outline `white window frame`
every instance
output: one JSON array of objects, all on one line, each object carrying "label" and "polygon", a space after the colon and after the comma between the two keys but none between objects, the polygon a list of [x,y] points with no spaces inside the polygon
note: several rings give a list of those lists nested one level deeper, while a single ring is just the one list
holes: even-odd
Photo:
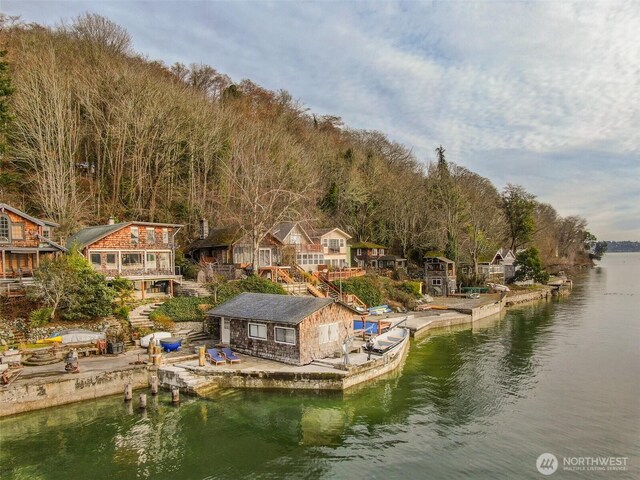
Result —
[{"label": "white window frame", "polygon": [[[109,270],[114,270],[118,269],[118,256],[116,252],[107,252],[106,255],[105,260],[106,268]],[[114,260],[113,262],[109,262],[109,256],[113,254]]]},{"label": "white window frame", "polygon": [[[25,240],[25,224],[23,223],[11,222],[10,227],[10,233],[11,241],[21,240]],[[14,229],[18,231],[14,231],[14,230]],[[15,234],[18,233],[18,235]]]},{"label": "white window frame", "polygon": [[379,254],[380,256],[384,256],[384,249],[379,249]]},{"label": "white window frame", "polygon": [[162,231],[162,240],[163,244],[169,244],[169,233],[168,228],[163,228]]},{"label": "white window frame", "polygon": [[378,254],[378,250],[377,248],[373,248],[371,251],[371,255],[373,256],[377,256]]},{"label": "white window frame", "polygon": [[[275,326],[274,329],[274,339],[275,343],[290,345],[296,345],[296,333],[294,328],[286,327]],[[278,335],[277,331],[279,330],[285,330],[292,331],[293,333],[294,338],[293,342],[281,341],[277,340]]]},{"label": "white window frame", "polygon": [[147,227],[146,230],[146,243],[152,245],[154,245],[156,241],[155,230],[155,228],[151,227]]},{"label": "white window frame", "polygon": [[140,242],[139,231],[139,227],[135,226],[131,226],[130,229],[130,240],[132,245],[138,245]]},{"label": "white window frame", "polygon": [[[248,323],[248,328],[247,333],[249,338],[256,340],[262,340],[264,341],[268,339],[267,336],[267,326],[266,324],[258,323]],[[264,328],[264,337],[254,336],[251,335],[251,329],[252,325],[259,328],[257,329]]]},{"label": "white window frame", "polygon": [[[101,269],[102,267],[102,254],[99,252],[90,252],[89,255],[89,260],[91,264],[94,269]],[[93,258],[94,254],[98,256],[99,260],[98,264],[94,263]]]},{"label": "white window frame", "polygon": [[356,255],[361,256],[362,254],[362,249],[360,248],[359,247],[356,251]]},{"label": "white window frame", "polygon": [[339,327],[338,322],[334,322],[329,324],[324,324],[318,325],[318,341],[319,345],[322,345],[339,341]]},{"label": "white window frame", "polygon": [[432,278],[431,281],[431,285],[436,286],[442,286],[443,282],[441,281],[444,279],[440,278]]}]

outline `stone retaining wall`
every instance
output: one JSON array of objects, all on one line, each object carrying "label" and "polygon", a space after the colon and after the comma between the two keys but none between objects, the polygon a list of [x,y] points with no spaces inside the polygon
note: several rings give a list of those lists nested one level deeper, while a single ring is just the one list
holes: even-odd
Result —
[{"label": "stone retaining wall", "polygon": [[63,377],[57,376],[48,381],[41,380],[13,385],[0,389],[0,417],[60,405],[117,394],[123,394],[126,383],[132,383],[134,389],[149,386],[149,375],[145,366],[133,366],[110,372],[103,372],[95,374],[69,374]]}]

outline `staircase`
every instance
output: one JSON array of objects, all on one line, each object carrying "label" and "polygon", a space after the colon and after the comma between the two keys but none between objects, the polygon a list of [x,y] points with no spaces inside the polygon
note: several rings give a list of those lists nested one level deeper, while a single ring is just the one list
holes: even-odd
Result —
[{"label": "staircase", "polygon": [[182,283],[175,286],[174,292],[175,296],[203,297],[207,297],[212,295],[212,292],[204,285],[200,283],[194,281],[182,280]]},{"label": "staircase", "polygon": [[210,389],[212,386],[212,382],[204,376],[195,374],[184,368],[173,365],[165,365],[158,368],[157,373],[161,386],[165,388],[178,387],[182,391],[186,393],[196,394],[201,391]]},{"label": "staircase", "polygon": [[327,297],[330,297],[336,299],[342,298],[342,301],[353,307],[366,310],[366,304],[354,294],[347,294],[342,292],[320,272],[318,272],[313,274],[320,282],[317,289]]},{"label": "staircase", "polygon": [[135,329],[143,328],[150,329],[154,327],[153,321],[151,321],[149,317],[152,312],[160,306],[162,302],[152,303],[143,305],[136,308],[132,310],[129,314],[129,322],[132,328],[137,328]]}]

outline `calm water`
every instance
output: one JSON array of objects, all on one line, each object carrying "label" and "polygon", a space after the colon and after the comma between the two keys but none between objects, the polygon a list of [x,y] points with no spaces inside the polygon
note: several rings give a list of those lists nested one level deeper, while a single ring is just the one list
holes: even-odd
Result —
[{"label": "calm water", "polygon": [[640,281],[640,254],[609,254],[599,268],[582,275],[569,298],[510,310],[505,316],[469,328],[439,332],[412,344],[408,359],[400,373],[346,394],[293,393],[226,390],[207,399],[187,400],[178,408],[170,407],[167,395],[158,397],[145,414],[124,405],[119,397],[43,411],[0,421],[0,479],[130,479],[353,478],[543,478],[534,467],[537,456],[546,451],[561,457],[627,456],[627,472],[558,472],[547,478],[640,478]]}]

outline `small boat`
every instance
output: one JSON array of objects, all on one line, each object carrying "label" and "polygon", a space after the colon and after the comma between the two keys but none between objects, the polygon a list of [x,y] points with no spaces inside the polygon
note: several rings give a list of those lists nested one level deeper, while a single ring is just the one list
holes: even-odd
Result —
[{"label": "small boat", "polygon": [[409,329],[402,327],[395,327],[384,333],[376,336],[369,339],[369,340],[364,347],[365,351],[375,354],[379,354],[381,355],[387,353],[400,345],[409,339]]},{"label": "small boat", "polygon": [[37,344],[55,343],[68,344],[75,344],[94,343],[98,341],[107,339],[105,333],[97,332],[85,329],[66,329],[54,333],[48,338],[36,341]]},{"label": "small boat", "polygon": [[381,315],[386,313],[390,313],[393,311],[392,310],[389,306],[385,304],[386,305],[382,305],[371,307],[368,310],[368,311],[370,315]]},{"label": "small boat", "polygon": [[176,351],[180,349],[183,339],[174,337],[165,338],[160,340],[160,343],[163,349],[167,352]]},{"label": "small boat", "polygon": [[504,285],[492,283],[488,283],[487,285],[496,292],[510,292],[510,288]]}]

